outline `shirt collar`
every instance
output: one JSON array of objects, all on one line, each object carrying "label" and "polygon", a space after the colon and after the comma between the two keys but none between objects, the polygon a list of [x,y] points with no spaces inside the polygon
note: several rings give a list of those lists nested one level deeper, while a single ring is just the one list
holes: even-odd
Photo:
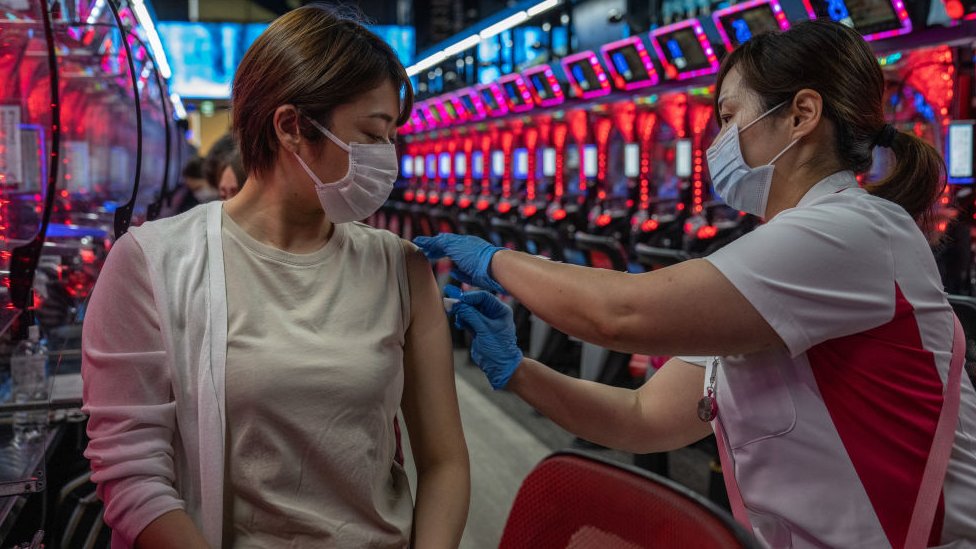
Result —
[{"label": "shirt collar", "polygon": [[799,202],[796,207],[802,207],[821,197],[846,190],[850,188],[858,188],[858,183],[854,174],[852,171],[839,171],[825,178],[813,186],[803,197]]}]

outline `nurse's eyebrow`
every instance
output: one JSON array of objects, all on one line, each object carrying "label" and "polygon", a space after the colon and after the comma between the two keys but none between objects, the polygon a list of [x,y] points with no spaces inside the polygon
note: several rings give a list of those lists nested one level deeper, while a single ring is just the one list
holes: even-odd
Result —
[{"label": "nurse's eyebrow", "polygon": [[377,112],[361,117],[363,118],[376,118],[384,120],[388,123],[391,123],[395,120],[392,116],[384,112]]},{"label": "nurse's eyebrow", "polygon": [[717,103],[719,110],[720,110],[724,103],[728,102],[727,101],[733,100],[737,97],[734,95],[724,95],[719,98],[719,99]]}]

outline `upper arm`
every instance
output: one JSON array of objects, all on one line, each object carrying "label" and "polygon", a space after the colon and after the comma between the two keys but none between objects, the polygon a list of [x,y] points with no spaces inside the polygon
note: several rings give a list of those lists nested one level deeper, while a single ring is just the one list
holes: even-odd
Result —
[{"label": "upper arm", "polygon": [[419,467],[444,459],[467,459],[455,386],[452,351],[447,319],[437,285],[427,259],[414,245],[404,241],[403,245],[410,291],[411,313],[404,346],[404,363],[405,381],[402,407],[415,458]]},{"label": "upper arm", "polygon": [[91,461],[92,479],[98,486],[99,495],[106,502],[105,521],[131,541],[152,520],[165,512],[182,507],[182,502],[173,486],[174,476],[172,437],[175,426],[175,408],[170,377],[151,286],[142,250],[131,236],[127,235],[117,242],[109,256],[93,291],[84,322],[82,343],[83,409],[90,416],[87,429],[90,439],[85,455]]},{"label": "upper arm", "polygon": [[628,315],[627,333],[632,336],[641,332],[656,340],[659,334],[667,334],[675,353],[723,354],[728,355],[755,352],[784,345],[794,356],[821,342],[882,325],[893,313],[893,266],[888,241],[880,226],[855,210],[836,206],[793,210],[732,243],[707,258],[642,275],[631,289],[634,304]]}]

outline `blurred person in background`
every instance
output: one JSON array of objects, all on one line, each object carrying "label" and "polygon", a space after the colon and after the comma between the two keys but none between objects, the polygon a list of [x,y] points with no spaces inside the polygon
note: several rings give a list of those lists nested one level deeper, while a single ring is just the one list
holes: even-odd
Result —
[{"label": "blurred person in background", "polygon": [[218,185],[220,200],[227,200],[237,195],[243,187],[247,177],[246,173],[241,162],[240,152],[236,152],[227,157],[228,158],[221,174]]}]

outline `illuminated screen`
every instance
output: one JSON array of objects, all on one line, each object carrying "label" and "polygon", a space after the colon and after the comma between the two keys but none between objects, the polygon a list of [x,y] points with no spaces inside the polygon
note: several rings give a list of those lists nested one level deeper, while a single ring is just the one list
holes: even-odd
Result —
[{"label": "illuminated screen", "polygon": [[689,140],[682,139],[684,140],[678,140],[676,144],[676,153],[675,157],[676,167],[676,175],[679,177],[690,177],[692,173],[692,142]]},{"label": "illuminated screen", "polygon": [[425,175],[424,166],[424,157],[419,155],[413,158],[413,176],[421,176]]},{"label": "illuminated screen", "polygon": [[445,99],[441,104],[444,108],[448,118],[451,121],[457,120],[458,114],[454,106],[454,102],[449,99]]},{"label": "illuminated screen", "polygon": [[440,110],[436,105],[432,104],[427,104],[426,108],[431,114],[434,120],[435,124],[439,126],[444,122]]},{"label": "illuminated screen", "polygon": [[974,122],[969,122],[949,124],[948,143],[949,149],[947,157],[949,174],[949,179],[972,179],[974,175]]},{"label": "illuminated screen", "polygon": [[[239,63],[252,43],[267,27],[268,23],[208,23],[177,21],[162,21],[157,23],[158,32],[172,70],[171,90],[184,97],[215,99],[229,98],[233,77]],[[393,47],[405,67],[412,64],[415,45],[415,31],[413,27],[403,26],[369,26],[371,30]]]},{"label": "illuminated screen", "polygon": [[414,159],[412,155],[403,155],[401,159],[401,163],[400,176],[407,178],[413,177],[414,173]]},{"label": "illuminated screen", "polygon": [[456,176],[460,177],[464,177],[466,175],[467,167],[467,159],[465,153],[455,153],[455,172]]},{"label": "illuminated screen", "polygon": [[607,52],[609,58],[613,64],[616,71],[627,83],[640,82],[649,80],[650,76],[635,45],[629,44]]},{"label": "illuminated screen", "polygon": [[901,28],[901,23],[890,0],[810,0],[811,5],[818,17],[828,18],[854,28],[863,35],[867,35]]},{"label": "illuminated screen", "polygon": [[484,176],[484,155],[481,151],[477,151],[472,154],[472,177],[479,179]]},{"label": "illuminated screen", "polygon": [[491,175],[495,177],[499,177],[503,176],[505,167],[504,154],[502,151],[493,151],[491,158]]},{"label": "illuminated screen", "polygon": [[451,164],[451,157],[450,153],[440,153],[439,160],[438,173],[440,177],[445,178],[450,176]]},{"label": "illuminated screen", "polygon": [[596,145],[584,145],[583,167],[584,175],[589,178],[596,177],[598,173],[598,154]]},{"label": "illuminated screen", "polygon": [[425,169],[425,174],[429,177],[434,177],[437,173],[437,159],[434,154],[430,154],[426,156]]},{"label": "illuminated screen", "polygon": [[705,69],[711,66],[701,43],[692,28],[683,28],[655,37],[661,46],[667,61],[681,72]]},{"label": "illuminated screen", "polygon": [[526,105],[526,99],[521,93],[515,81],[507,81],[502,86],[512,106],[517,108]]},{"label": "illuminated screen", "polygon": [[475,117],[478,113],[476,107],[472,98],[468,93],[464,93],[459,96],[462,107],[466,112],[469,117]]},{"label": "illuminated screen", "polygon": [[495,96],[491,89],[486,87],[480,90],[482,100],[487,108],[491,111],[496,111],[500,108]]},{"label": "illuminated screen", "polygon": [[640,174],[640,148],[638,144],[631,143],[624,146],[624,176],[630,178],[637,178]]},{"label": "illuminated screen", "polygon": [[720,18],[723,29],[735,48],[757,35],[767,32],[781,30],[776,20],[770,4],[762,4],[752,8],[728,14]]},{"label": "illuminated screen", "polygon": [[554,98],[555,94],[550,85],[549,81],[544,72],[538,72],[529,76],[529,81],[541,100],[545,101]]},{"label": "illuminated screen", "polygon": [[551,177],[555,176],[556,170],[556,150],[553,148],[546,148],[543,150],[542,161],[543,176],[547,177]]},{"label": "illuminated screen", "polygon": [[519,148],[514,151],[514,170],[513,174],[515,178],[522,179],[526,179],[528,175],[528,152],[526,148]]},{"label": "illuminated screen", "polygon": [[593,90],[602,88],[600,82],[592,64],[590,58],[584,58],[567,65],[567,70],[572,73],[573,78],[578,84],[584,93]]}]

